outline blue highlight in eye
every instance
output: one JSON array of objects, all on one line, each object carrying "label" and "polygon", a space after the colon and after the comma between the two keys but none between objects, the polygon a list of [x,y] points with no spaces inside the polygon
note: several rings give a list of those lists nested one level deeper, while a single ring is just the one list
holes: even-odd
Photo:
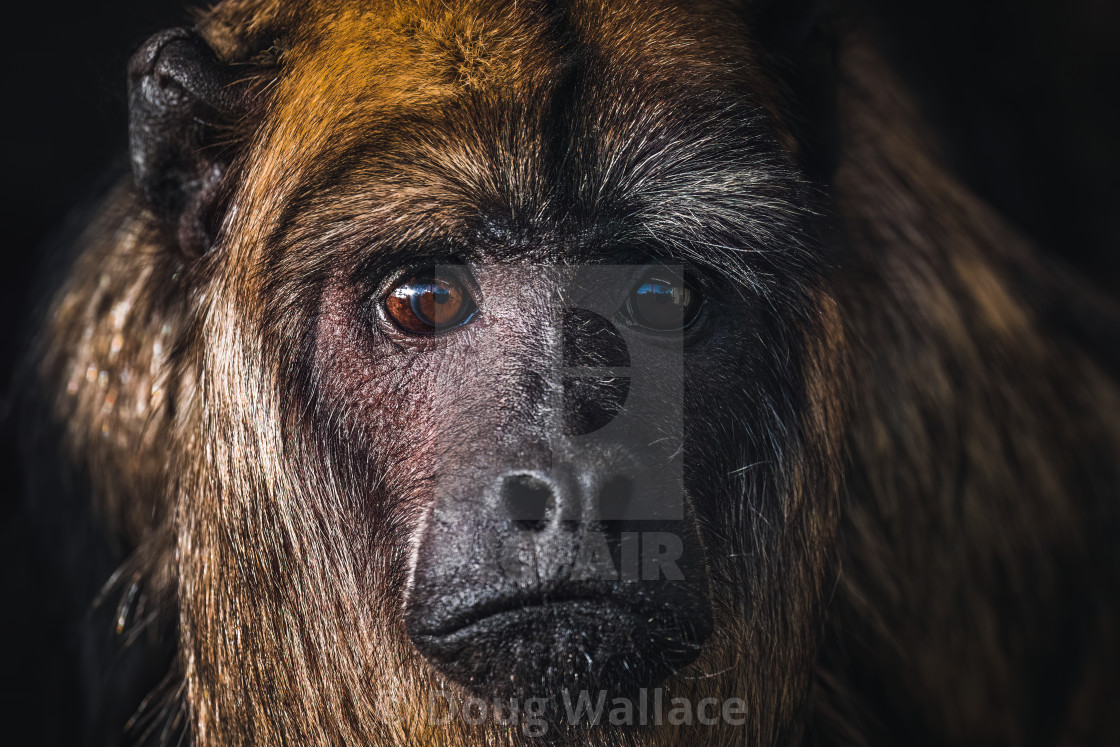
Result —
[{"label": "blue highlight in eye", "polygon": [[438,305],[442,305],[451,300],[452,295],[450,289],[439,283],[433,282],[425,282],[407,286],[406,292],[409,296],[411,306],[414,312],[422,318],[428,315],[422,307],[423,299],[427,294],[431,294],[431,301]]},{"label": "blue highlight in eye", "polygon": [[635,295],[644,296],[650,299],[665,302],[672,302],[674,299],[674,288],[667,284],[660,282],[652,281],[641,284],[636,290]]},{"label": "blue highlight in eye", "polygon": [[629,317],[630,323],[658,332],[670,332],[680,330],[692,323],[696,317],[700,304],[696,302],[696,294],[681,280],[664,280],[657,277],[647,275],[630,293],[625,306],[625,314]]}]

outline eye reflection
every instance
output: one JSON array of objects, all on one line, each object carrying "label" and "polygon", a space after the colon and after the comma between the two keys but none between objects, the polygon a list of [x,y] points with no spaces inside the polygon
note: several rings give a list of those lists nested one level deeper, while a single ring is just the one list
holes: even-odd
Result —
[{"label": "eye reflection", "polygon": [[385,310],[392,321],[405,331],[413,334],[428,335],[454,328],[469,322],[478,308],[464,283],[453,274],[439,273],[434,269],[414,275],[393,288],[384,302]]},{"label": "eye reflection", "polygon": [[623,313],[629,323],[651,330],[665,332],[681,330],[689,326],[696,319],[703,301],[700,295],[681,279],[668,276],[663,278],[657,275],[650,275],[645,278],[632,290],[625,303]]}]

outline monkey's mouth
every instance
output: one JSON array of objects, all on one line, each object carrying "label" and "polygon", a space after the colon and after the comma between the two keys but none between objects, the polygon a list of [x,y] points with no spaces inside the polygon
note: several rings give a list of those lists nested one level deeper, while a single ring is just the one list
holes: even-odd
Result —
[{"label": "monkey's mouth", "polygon": [[610,607],[623,614],[640,612],[610,597],[561,593],[538,596],[521,595],[501,597],[483,602],[472,607],[456,611],[444,620],[432,620],[429,628],[419,624],[416,634],[437,637],[451,636],[477,625],[493,623],[511,615],[534,614],[549,614],[567,606],[586,612],[599,607]]},{"label": "monkey's mouth", "polygon": [[471,690],[493,696],[512,697],[554,697],[563,690],[606,690],[621,694],[654,685],[698,656],[709,630],[705,623],[685,616],[679,607],[605,595],[562,594],[536,597],[512,596],[493,599],[456,611],[442,619],[410,620],[409,631],[415,646],[442,674]]}]

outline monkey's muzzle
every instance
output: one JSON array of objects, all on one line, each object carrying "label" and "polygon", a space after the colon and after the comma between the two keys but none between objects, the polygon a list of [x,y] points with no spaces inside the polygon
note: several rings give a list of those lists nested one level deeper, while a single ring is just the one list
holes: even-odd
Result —
[{"label": "monkey's muzzle", "polygon": [[[500,501],[450,500],[437,505],[423,537],[405,611],[406,628],[416,648],[445,676],[477,693],[495,697],[556,697],[566,690],[607,691],[621,696],[656,684],[697,657],[712,628],[708,581],[693,520],[602,522],[562,510],[581,489],[556,477],[519,474],[505,477]],[[538,501],[543,508],[529,519],[511,503]]]}]

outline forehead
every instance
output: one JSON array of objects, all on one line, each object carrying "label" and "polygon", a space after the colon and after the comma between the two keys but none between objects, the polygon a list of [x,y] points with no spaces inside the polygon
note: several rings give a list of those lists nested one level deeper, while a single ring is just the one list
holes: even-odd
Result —
[{"label": "forehead", "polygon": [[732,12],[700,2],[669,3],[634,0],[627,2],[554,2],[437,0],[424,2],[365,2],[311,2],[288,32],[283,63],[287,74],[279,113],[294,113],[294,108],[331,117],[348,105],[386,109],[430,106],[472,92],[529,94],[561,85],[580,72],[595,73],[599,83],[624,88],[638,82],[653,86],[666,82],[679,89],[690,85],[713,91],[730,88],[754,69],[746,30]]},{"label": "forehead", "polygon": [[480,235],[513,252],[563,242],[641,241],[654,235],[662,243],[693,235],[704,211],[717,207],[721,214],[705,230],[731,229],[763,204],[797,203],[797,189],[787,154],[778,146],[770,97],[737,19],[725,11],[713,22],[712,9],[695,4],[575,2],[568,3],[438,2],[324,5],[304,17],[281,58],[281,69],[263,132],[249,167],[249,201],[277,220],[276,231],[313,238],[333,231],[334,244],[413,244],[477,241]]}]

